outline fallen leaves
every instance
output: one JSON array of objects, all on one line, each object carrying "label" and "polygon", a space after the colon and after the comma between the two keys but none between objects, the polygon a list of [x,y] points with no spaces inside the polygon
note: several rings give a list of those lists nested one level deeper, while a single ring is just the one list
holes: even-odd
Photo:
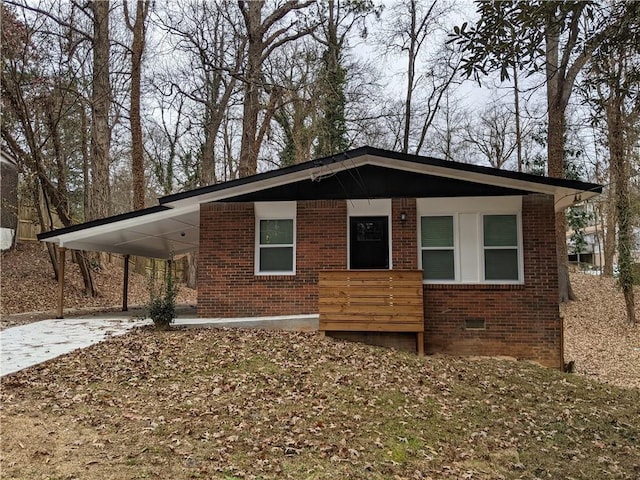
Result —
[{"label": "fallen leaves", "polygon": [[[564,317],[565,349],[565,361],[574,360],[577,373],[622,387],[640,388],[640,325],[630,325],[627,320],[623,296],[614,279],[573,272],[571,278],[573,288],[579,301],[568,302],[560,307]],[[636,287],[635,292],[636,298],[640,299],[640,290]],[[635,304],[640,308],[640,300]],[[636,315],[640,318],[640,309]]]},{"label": "fallen leaves", "polygon": [[[0,308],[3,327],[27,323],[33,319],[42,319],[43,315],[37,315],[32,312],[46,312],[45,318],[52,318],[57,306],[57,283],[53,276],[53,271],[44,245],[39,243],[19,243],[16,249],[2,253],[1,297]],[[92,274],[99,296],[94,298],[86,297],[83,292],[84,285],[77,266],[72,262],[71,255],[67,255],[67,265],[65,277],[65,307],[67,312],[78,310],[85,312],[97,309],[102,309],[122,306],[123,269],[113,264],[105,263],[99,272]],[[128,299],[130,305],[141,305],[148,301],[147,279],[142,275],[130,271],[129,294]],[[198,295],[195,290],[181,287],[177,300],[179,304],[188,303],[195,304]],[[31,311],[32,315],[6,318],[7,316]]]},{"label": "fallen leaves", "polygon": [[[174,477],[237,478],[522,478],[597,477],[635,478],[639,464],[639,392],[602,385],[524,363],[432,357],[422,358],[391,350],[328,339],[309,333],[226,330],[181,330],[166,332],[140,329],[5,378],[0,396],[3,443],[0,466],[8,479],[47,476],[90,478]],[[46,468],[34,456],[37,451],[50,452]]]}]

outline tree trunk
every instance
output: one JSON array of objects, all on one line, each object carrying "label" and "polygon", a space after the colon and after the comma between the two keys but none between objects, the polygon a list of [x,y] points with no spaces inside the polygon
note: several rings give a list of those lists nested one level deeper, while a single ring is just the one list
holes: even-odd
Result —
[{"label": "tree trunk", "polygon": [[[40,182],[38,178],[34,178],[32,182],[28,182],[31,184],[32,196],[40,225],[43,230],[47,226],[43,212],[41,197],[42,193],[41,192]],[[55,280],[58,281],[59,275],[57,254],[53,243],[46,242],[46,246],[51,263]],[[54,228],[51,224],[47,230],[50,230]]]},{"label": "tree trunk", "polygon": [[415,73],[416,51],[417,34],[416,29],[416,5],[415,0],[411,0],[409,6],[411,17],[411,26],[408,56],[408,67],[407,88],[405,104],[405,114],[403,146],[403,153],[408,153],[409,147],[410,128],[411,120],[411,107]]},{"label": "tree trunk", "polygon": [[312,0],[300,2],[296,0],[276,4],[277,8],[262,19],[262,10],[265,3],[264,0],[257,0],[251,1],[239,0],[238,4],[246,27],[247,53],[245,68],[242,131],[239,165],[239,176],[244,177],[255,174],[257,170],[257,163],[260,147],[277,103],[278,89],[275,85],[271,87],[269,103],[262,124],[258,126],[259,113],[262,109],[260,102],[260,95],[264,88],[262,67],[263,63],[273,50],[288,42],[302,37],[310,32],[310,28],[296,29],[292,26],[298,22],[294,22],[287,28],[281,28],[267,36],[270,29],[276,22],[281,20],[290,12],[305,8],[312,4]]},{"label": "tree trunk", "polygon": [[613,277],[613,267],[616,248],[616,236],[617,213],[616,202],[617,192],[615,174],[612,167],[615,164],[610,160],[610,184],[608,188],[608,194],[606,202],[606,228],[604,234],[604,261],[603,276]]},{"label": "tree trunk", "polygon": [[74,250],[73,253],[75,259],[75,263],[78,265],[85,287],[84,293],[91,297],[95,297],[98,293],[95,287],[92,275],[91,270],[86,252]]},{"label": "tree trunk", "polygon": [[145,24],[150,2],[139,0],[136,3],[136,15],[134,25],[130,23],[127,3],[124,4],[126,22],[133,35],[131,51],[131,83],[130,106],[130,122],[132,151],[133,210],[143,209],[145,205],[144,155],[140,107],[141,99],[141,81],[142,61],[145,45]]},{"label": "tree trunk", "polygon": [[89,127],[85,104],[84,106],[83,104],[81,112],[81,126],[82,130],[81,135],[82,160],[83,180],[83,214],[85,219],[89,219],[91,202],[90,198],[91,194],[90,169],[90,159],[88,135],[87,134]]},{"label": "tree trunk", "polygon": [[517,153],[517,164],[518,172],[522,172],[523,163],[522,154],[522,142],[521,127],[520,104],[519,95],[518,72],[517,66],[514,65],[513,69],[514,87],[514,96],[515,118],[516,137]]},{"label": "tree trunk", "polygon": [[629,196],[629,182],[630,172],[629,163],[625,158],[625,147],[622,100],[618,94],[609,98],[605,109],[607,118],[607,135],[610,157],[610,166],[612,174],[612,181],[615,186],[615,201],[618,232],[618,258],[619,282],[624,294],[628,322],[636,324],[635,303],[633,285],[633,265],[632,250],[634,245],[632,221],[632,211]]},{"label": "tree trunk", "polygon": [[264,1],[248,1],[246,24],[248,39],[248,49],[244,83],[243,117],[241,147],[239,166],[239,176],[244,177],[255,174],[257,170],[257,161],[259,150],[256,140],[258,125],[258,115],[260,107],[259,100],[261,77],[262,54],[264,49],[261,15]]},{"label": "tree trunk", "polygon": [[[133,210],[145,209],[146,197],[144,159],[144,152],[141,119],[141,85],[142,61],[145,45],[146,20],[149,8],[149,1],[137,0],[135,21],[131,25],[127,1],[124,2],[125,19],[128,27],[132,31],[131,65],[130,118],[131,140],[131,166],[133,190],[132,195],[133,200],[132,205]],[[134,258],[136,273],[145,274],[145,258]]]},{"label": "tree trunk", "polygon": [[[563,178],[564,132],[565,126],[563,110],[559,109],[555,102],[550,102],[548,110],[548,175],[551,177]],[[568,251],[566,237],[566,231],[567,225],[565,211],[556,212],[555,224],[556,230],[556,249],[558,264],[559,298],[560,302],[565,302],[576,298],[571,286],[568,270]]]},{"label": "tree trunk", "polygon": [[92,172],[91,179],[91,206],[88,220],[103,218],[109,215],[110,207],[109,162],[110,137],[109,118],[109,111],[111,100],[111,93],[109,79],[109,10],[110,4],[107,0],[93,1],[91,5],[94,14],[93,25],[94,29],[93,44],[93,75],[91,161]]},{"label": "tree trunk", "polygon": [[197,288],[197,252],[192,252],[183,257],[183,281],[188,288],[195,289]]},{"label": "tree trunk", "polygon": [[[573,85],[568,85],[559,66],[559,43],[561,27],[555,15],[555,7],[549,7],[545,32],[546,78],[548,117],[547,147],[548,157],[548,173],[549,177],[564,178],[564,153],[565,113],[568,97],[566,89],[570,89]],[[566,217],[564,211],[556,212],[555,224],[556,228],[556,250],[558,262],[559,302],[576,299],[571,287],[568,269],[568,252],[566,240]]]}]

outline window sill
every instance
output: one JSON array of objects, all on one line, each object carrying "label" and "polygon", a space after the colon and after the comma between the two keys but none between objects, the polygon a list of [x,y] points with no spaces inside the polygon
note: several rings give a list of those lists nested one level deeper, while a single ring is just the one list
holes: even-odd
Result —
[{"label": "window sill", "polygon": [[525,285],[520,283],[516,284],[474,284],[452,283],[445,283],[447,284],[439,283],[438,284],[432,283],[423,283],[423,287],[428,290],[483,290],[506,291],[516,291],[525,289]]},{"label": "window sill", "polygon": [[259,279],[288,279],[292,277],[295,277],[296,273],[294,272],[255,272],[255,277]]}]

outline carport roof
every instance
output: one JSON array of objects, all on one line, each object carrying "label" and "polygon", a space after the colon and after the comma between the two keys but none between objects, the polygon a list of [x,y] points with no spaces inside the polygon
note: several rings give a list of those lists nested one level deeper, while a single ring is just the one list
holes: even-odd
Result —
[{"label": "carport roof", "polygon": [[412,196],[520,195],[531,193],[543,193],[555,196],[556,211],[560,211],[578,200],[585,200],[602,192],[602,186],[597,184],[539,176],[395,152],[369,147],[362,147],[354,150],[243,178],[161,197],[157,206],[38,234],[38,239],[72,249],[109,252],[159,258],[165,258],[197,250],[199,245],[199,204],[217,201],[245,201],[290,200],[316,198],[374,198]]}]

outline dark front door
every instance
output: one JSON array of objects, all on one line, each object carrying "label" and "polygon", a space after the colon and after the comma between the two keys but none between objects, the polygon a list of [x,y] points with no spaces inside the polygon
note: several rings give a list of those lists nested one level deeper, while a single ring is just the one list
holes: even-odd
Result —
[{"label": "dark front door", "polygon": [[388,217],[350,217],[350,269],[389,269],[389,247],[388,224]]}]

